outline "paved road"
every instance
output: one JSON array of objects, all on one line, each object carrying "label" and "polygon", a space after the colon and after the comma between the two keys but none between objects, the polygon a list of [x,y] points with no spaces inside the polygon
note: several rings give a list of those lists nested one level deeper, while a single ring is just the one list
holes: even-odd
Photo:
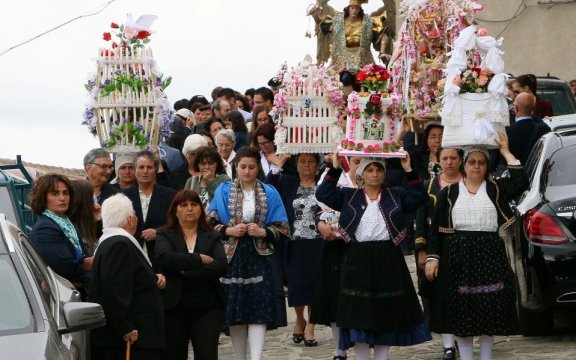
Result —
[{"label": "paved road", "polygon": [[[576,313],[561,314],[562,323],[553,336],[543,337],[527,337],[517,336],[496,338],[493,354],[493,359],[521,360],[568,359],[572,360],[576,359]],[[301,344],[293,344],[291,335],[294,324],[294,312],[288,308],[289,326],[268,332],[265,346],[263,359],[272,360],[308,360],[315,359],[328,360],[332,359],[332,353],[331,332],[329,328],[322,326],[316,327],[316,338],[319,342],[319,346],[312,348],[305,347]],[[442,343],[439,335],[434,335],[434,339],[430,342],[410,347],[393,347],[389,358],[393,360],[424,360],[441,359]],[[219,358],[223,360],[235,360],[229,337],[221,336]],[[414,278],[415,274],[415,268],[413,256],[407,256],[406,260]],[[348,359],[355,359],[353,351],[349,351]],[[475,344],[475,353],[478,358],[478,344]],[[190,359],[194,359],[191,354]]]}]

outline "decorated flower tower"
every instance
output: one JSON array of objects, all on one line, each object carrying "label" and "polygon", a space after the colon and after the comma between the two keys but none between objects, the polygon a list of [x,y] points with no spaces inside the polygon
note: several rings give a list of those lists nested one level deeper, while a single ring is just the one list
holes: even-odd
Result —
[{"label": "decorated flower tower", "polygon": [[507,76],[504,72],[503,52],[499,48],[503,41],[488,35],[487,29],[481,29],[473,25],[462,30],[459,36],[454,42],[454,48],[445,69],[446,75],[442,108],[441,113],[444,130],[442,146],[449,147],[483,146],[487,148],[498,147],[494,139],[498,137],[498,131],[504,131],[505,126],[509,125],[509,116],[508,105],[505,97],[508,92],[506,84]]},{"label": "decorated flower tower", "polygon": [[402,105],[407,111],[411,124],[416,131],[421,130],[426,123],[440,120],[439,113],[443,88],[443,71],[455,38],[459,35],[460,31],[473,23],[477,12],[482,10],[483,6],[478,4],[476,0],[431,0],[415,1],[403,0],[399,11],[404,18],[400,29],[389,69],[392,74],[392,87],[395,93],[400,96]]},{"label": "decorated flower tower", "polygon": [[150,146],[158,145],[160,136],[168,134],[173,111],[164,90],[170,84],[171,78],[164,79],[153,57],[151,48],[147,46],[151,34],[150,27],[157,16],[147,15],[139,17],[135,22],[129,13],[123,25],[111,24],[112,33],[104,32],[103,39],[111,44],[110,48],[100,48],[96,58],[97,71],[91,75],[85,86],[89,93],[83,124],[87,125],[93,134],[97,135],[101,146],[112,152],[134,152]]},{"label": "decorated flower tower", "polygon": [[359,92],[352,91],[348,96],[344,113],[346,120],[346,134],[345,139],[341,141],[339,154],[343,156],[378,157],[404,157],[405,153],[401,151],[400,146],[395,140],[397,126],[402,117],[402,111],[399,97],[388,95],[388,89],[390,74],[385,67],[374,64],[368,64],[356,74],[356,79],[364,91]]},{"label": "decorated flower tower", "polygon": [[280,116],[275,135],[275,142],[278,153],[328,153],[333,151],[343,137],[343,132],[338,123],[336,108],[342,104],[343,98],[338,75],[326,67],[312,64],[312,59],[309,55],[295,68],[290,71],[284,66],[277,76],[282,82],[281,88],[275,97],[274,104],[277,111]]}]

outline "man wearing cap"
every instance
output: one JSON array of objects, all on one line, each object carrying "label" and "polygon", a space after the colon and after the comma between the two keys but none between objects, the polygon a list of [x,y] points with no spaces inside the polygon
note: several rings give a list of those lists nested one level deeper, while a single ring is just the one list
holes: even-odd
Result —
[{"label": "man wearing cap", "polygon": [[176,112],[175,116],[170,128],[172,133],[167,141],[168,145],[181,151],[185,138],[192,132],[192,127],[187,127],[190,122],[194,127],[194,115],[190,109],[186,108],[182,108]]},{"label": "man wearing cap", "polygon": [[194,95],[190,100],[188,104],[189,105],[189,109],[194,103],[200,103],[203,105],[209,105],[210,102],[202,95]]}]

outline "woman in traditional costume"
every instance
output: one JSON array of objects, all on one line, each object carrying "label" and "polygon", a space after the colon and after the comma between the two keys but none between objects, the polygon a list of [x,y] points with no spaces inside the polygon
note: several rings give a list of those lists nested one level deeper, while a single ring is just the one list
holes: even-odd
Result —
[{"label": "woman in traditional costume", "polygon": [[229,328],[232,343],[237,359],[246,359],[247,338],[250,337],[250,352],[253,360],[261,358],[267,328],[274,328],[287,325],[283,286],[279,259],[274,250],[274,244],[282,239],[286,240],[290,234],[286,212],[278,192],[271,186],[257,180],[257,175],[261,168],[259,150],[245,146],[236,153],[236,169],[238,178],[234,181],[221,184],[216,190],[208,215],[216,230],[226,236],[224,247],[229,265],[229,270],[221,280],[226,292],[227,305],[224,325]]},{"label": "woman in traditional costume", "polygon": [[331,168],[316,192],[317,199],[340,213],[338,230],[348,244],[343,265],[338,307],[337,324],[341,329],[340,347],[346,349],[354,346],[357,360],[367,360],[370,356],[370,347],[374,347],[375,359],[387,359],[390,346],[408,346],[424,342],[431,339],[402,250],[398,245],[407,237],[403,211],[414,211],[427,201],[427,195],[421,179],[412,171],[409,155],[400,161],[408,182],[407,187],[384,187],[385,164],[383,159],[363,158],[358,167],[356,174],[361,176],[364,186],[359,189],[337,187],[341,172],[339,158],[334,154]]},{"label": "woman in traditional costume", "polygon": [[499,146],[501,155],[507,160],[510,178],[489,179],[487,150],[471,147],[464,156],[465,179],[447,186],[438,195],[429,235],[427,261],[425,271],[428,280],[436,282],[431,299],[431,329],[438,333],[450,333],[456,336],[461,360],[473,360],[473,336],[479,336],[480,350],[480,360],[492,359],[493,335],[507,336],[518,333],[518,321],[516,313],[516,287],[515,276],[508,260],[504,242],[499,233],[500,228],[505,229],[517,220],[508,202],[528,188],[528,179],[519,161],[509,152],[507,134],[501,131],[495,140]]}]

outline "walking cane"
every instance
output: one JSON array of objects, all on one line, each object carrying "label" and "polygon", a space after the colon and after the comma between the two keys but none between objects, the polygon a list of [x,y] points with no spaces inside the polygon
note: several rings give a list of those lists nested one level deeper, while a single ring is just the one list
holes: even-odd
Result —
[{"label": "walking cane", "polygon": [[126,344],[126,351],[125,358],[126,360],[130,360],[130,357],[131,345],[130,341],[127,341]]}]

